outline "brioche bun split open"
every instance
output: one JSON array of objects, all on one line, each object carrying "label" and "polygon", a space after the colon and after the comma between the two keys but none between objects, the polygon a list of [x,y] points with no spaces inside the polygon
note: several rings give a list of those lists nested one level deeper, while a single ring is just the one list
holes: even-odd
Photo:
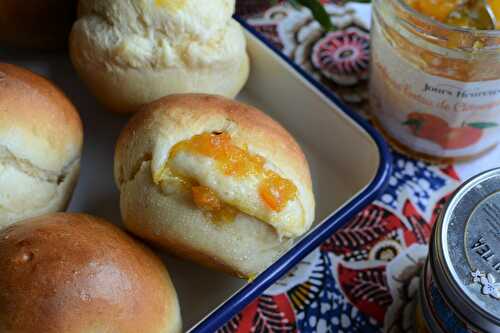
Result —
[{"label": "brioche bun split open", "polygon": [[197,94],[169,96],[147,105],[131,119],[118,140],[115,156],[115,179],[121,193],[121,210],[125,225],[134,233],[177,254],[213,267],[217,267],[244,277],[254,276],[267,267],[301,235],[309,229],[314,219],[314,199],[308,165],[301,149],[289,133],[275,121],[255,108],[223,97]]}]

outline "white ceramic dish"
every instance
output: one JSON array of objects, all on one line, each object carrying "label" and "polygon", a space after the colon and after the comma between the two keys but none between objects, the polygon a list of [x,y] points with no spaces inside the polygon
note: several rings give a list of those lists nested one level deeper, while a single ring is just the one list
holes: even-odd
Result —
[{"label": "white ceramic dish", "polygon": [[[258,107],[282,123],[298,140],[306,154],[311,168],[317,202],[316,221],[313,229],[277,262],[250,283],[162,254],[171,274],[179,295],[186,330],[212,332],[271,284],[371,200],[380,191],[386,180],[389,170],[389,154],[381,139],[369,127],[347,111],[338,106],[335,99],[321,91],[307,75],[291,65],[278,53],[266,44],[247,26],[248,48],[252,61],[252,72],[248,83],[238,99]],[[51,79],[67,94],[81,112],[85,128],[85,142],[80,179],[69,209],[76,212],[84,212],[103,217],[120,225],[119,195],[113,180],[112,169],[115,142],[128,117],[106,112],[89,93],[77,77],[66,55],[10,52],[0,50],[0,60],[27,67]]]}]

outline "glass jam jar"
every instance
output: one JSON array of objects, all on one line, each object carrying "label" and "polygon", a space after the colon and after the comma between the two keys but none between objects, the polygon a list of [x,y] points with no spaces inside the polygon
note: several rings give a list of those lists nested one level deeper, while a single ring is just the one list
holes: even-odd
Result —
[{"label": "glass jam jar", "polygon": [[429,250],[429,256],[422,273],[419,291],[419,299],[416,312],[416,333],[500,333],[500,168],[482,174],[465,183],[452,197],[441,213],[434,228]]},{"label": "glass jam jar", "polygon": [[372,27],[372,54],[370,92],[370,99],[374,123],[380,129],[397,149],[417,158],[438,162],[449,162],[471,159],[492,150],[500,141],[500,30],[477,30],[452,26],[423,15],[409,6],[405,0],[374,0]]}]

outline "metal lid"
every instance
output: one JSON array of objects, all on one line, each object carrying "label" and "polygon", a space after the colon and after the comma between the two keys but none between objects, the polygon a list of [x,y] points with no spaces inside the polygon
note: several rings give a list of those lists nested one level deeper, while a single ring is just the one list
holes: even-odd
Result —
[{"label": "metal lid", "polygon": [[460,187],[448,203],[437,222],[431,245],[431,252],[432,270],[437,284],[457,314],[474,329],[486,332],[500,332],[500,168],[482,174],[470,180]]}]

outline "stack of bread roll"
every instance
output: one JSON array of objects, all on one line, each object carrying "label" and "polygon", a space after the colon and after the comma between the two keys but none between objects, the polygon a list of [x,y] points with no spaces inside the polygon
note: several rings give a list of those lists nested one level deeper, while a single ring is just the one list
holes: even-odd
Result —
[{"label": "stack of bread roll", "polygon": [[[40,0],[37,5],[12,1],[0,1],[0,43],[22,47],[50,48],[64,42],[68,28],[55,35],[55,27],[67,27],[74,13],[77,18],[71,32],[69,44],[70,56],[76,70],[96,98],[111,112],[136,112],[122,132],[116,144],[114,163],[115,181],[119,189],[122,221],[127,231],[148,243],[186,259],[250,280],[267,268],[301,236],[310,229],[314,219],[315,204],[309,167],[302,151],[294,139],[283,127],[260,110],[233,100],[249,76],[249,62],[243,30],[233,18],[235,0],[80,0],[77,14],[74,1]],[[69,100],[55,85],[38,75],[16,66],[0,63],[0,332],[13,333],[113,332],[176,333],[181,331],[181,315],[176,293],[166,268],[153,252],[109,222],[86,214],[57,213],[66,209],[77,182],[83,143],[83,128],[78,112]],[[14,26],[12,14],[29,21],[25,26]],[[51,26],[37,30],[32,26],[48,20]]]}]

